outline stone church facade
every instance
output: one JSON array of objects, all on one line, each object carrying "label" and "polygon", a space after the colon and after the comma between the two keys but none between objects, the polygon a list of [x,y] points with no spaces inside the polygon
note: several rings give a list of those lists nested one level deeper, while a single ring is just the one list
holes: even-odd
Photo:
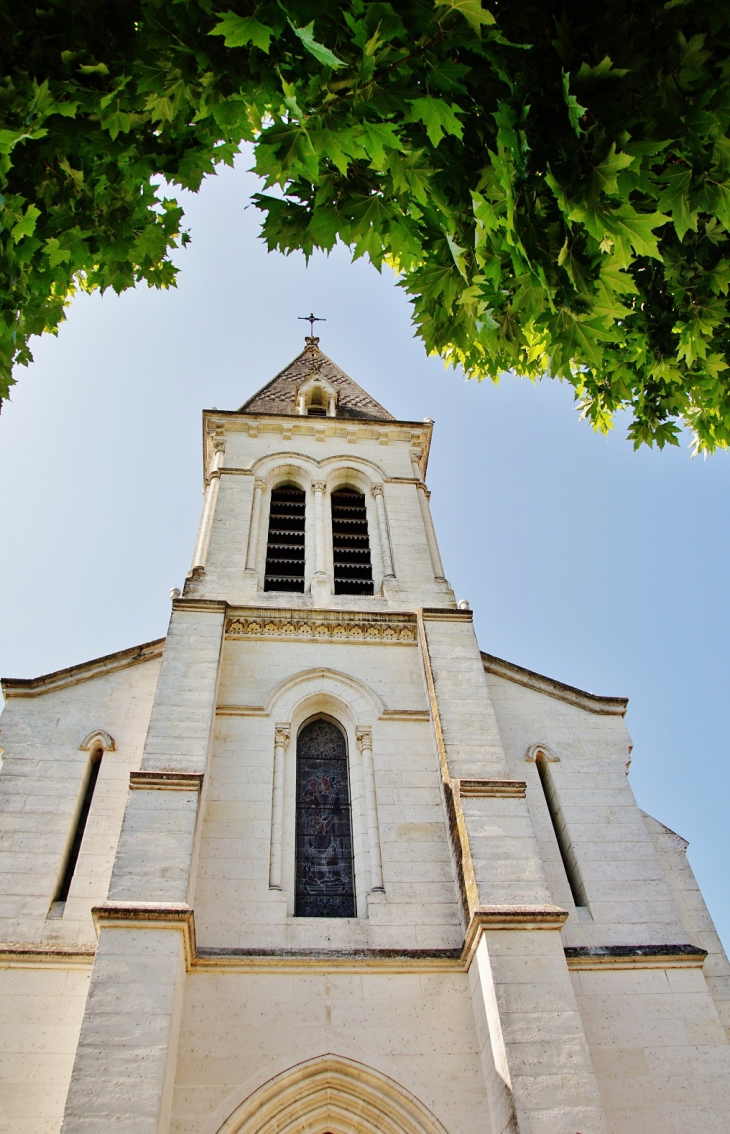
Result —
[{"label": "stone church facade", "polygon": [[626,779],[631,748],[622,698],[595,696],[479,651],[468,606],[457,602],[442,569],[425,480],[433,423],[397,421],[323,354],[311,337],[301,355],[238,411],[203,413],[204,504],[194,559],[183,593],[174,595],[168,637],[32,680],[5,680],[0,783],[0,1133],[5,1134],[611,1134],[719,1134],[730,1130],[730,968],[685,856],[685,841],[639,810]]}]

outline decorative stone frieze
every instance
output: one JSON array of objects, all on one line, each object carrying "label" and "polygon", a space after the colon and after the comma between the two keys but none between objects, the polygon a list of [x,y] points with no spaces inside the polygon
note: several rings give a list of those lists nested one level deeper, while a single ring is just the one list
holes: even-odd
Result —
[{"label": "decorative stone frieze", "polygon": [[348,614],[343,616],[337,612],[321,611],[310,612],[293,611],[273,612],[269,610],[256,610],[243,614],[230,616],[226,623],[226,637],[230,639],[246,637],[283,638],[298,638],[324,640],[355,640],[414,644],[416,640],[416,622],[411,616],[367,615]]}]

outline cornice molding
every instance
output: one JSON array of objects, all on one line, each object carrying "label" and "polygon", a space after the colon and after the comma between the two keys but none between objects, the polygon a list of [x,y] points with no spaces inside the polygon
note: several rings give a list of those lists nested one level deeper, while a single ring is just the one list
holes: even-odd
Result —
[{"label": "cornice molding", "polygon": [[269,421],[283,423],[312,423],[316,422],[317,426],[328,425],[351,426],[349,427],[365,426],[378,428],[385,431],[395,428],[407,428],[428,436],[433,432],[433,422],[360,417],[348,417],[342,416],[334,418],[321,417],[307,418],[297,414],[289,414],[257,413],[233,410],[202,410],[204,419],[210,422],[213,432],[216,426],[216,419],[221,419],[219,428],[223,428],[224,421],[227,428],[234,426],[238,418],[243,428],[247,431],[251,422]]},{"label": "cornice molding", "polygon": [[526,791],[526,783],[523,781],[503,779],[482,780],[474,779],[461,779],[457,781],[451,780],[452,786],[458,785],[459,792],[462,798],[524,798]]},{"label": "cornice molding", "polygon": [[193,791],[198,792],[202,789],[203,773],[197,773],[154,771],[132,771],[130,775],[129,787],[133,790],[162,790]]},{"label": "cornice molding", "polygon": [[250,609],[240,613],[230,613],[226,621],[226,639],[250,638],[300,638],[323,641],[352,640],[370,642],[411,645],[416,643],[416,620],[413,614],[365,613],[341,613],[337,611],[278,610],[277,609]]},{"label": "cornice molding", "polygon": [[163,638],[107,655],[70,667],[31,679],[2,678],[0,684],[5,698],[14,697],[33,697],[61,689],[135,665],[150,661],[162,656],[165,640]]},{"label": "cornice molding", "polygon": [[188,970],[192,967],[196,954],[196,944],[193,908],[184,903],[147,903],[143,902],[127,903],[108,901],[101,905],[92,907],[91,913],[98,936],[102,927],[127,928],[143,928],[166,929],[182,931],[185,945],[186,966]]},{"label": "cornice molding", "polygon": [[459,970],[463,969],[461,949],[354,949],[348,950],[288,949],[206,948],[198,949],[194,966],[196,970],[269,970],[273,969],[298,970],[342,970],[360,972],[374,969],[401,972]]},{"label": "cornice molding", "polygon": [[228,603],[224,600],[192,598],[187,598],[181,597],[173,601],[172,608],[175,611],[188,611],[210,613],[225,612],[228,608]]},{"label": "cornice molding", "polygon": [[492,655],[482,652],[481,656],[485,671],[494,675],[565,702],[598,715],[610,715],[625,716],[629,698],[596,695],[565,684]]},{"label": "cornice molding", "polygon": [[571,970],[591,970],[682,967],[701,968],[708,954],[706,950],[689,944],[663,944],[659,945],[565,947],[566,962]]},{"label": "cornice molding", "polygon": [[476,907],[473,911],[466,931],[462,953],[463,966],[468,970],[474,957],[482,933],[489,930],[542,930],[561,930],[569,916],[567,911],[553,904],[529,905],[525,904],[513,905],[488,905]]},{"label": "cornice molding", "polygon": [[[184,935],[187,971],[342,970],[360,972],[378,970],[401,972],[454,970],[465,971],[471,966],[481,933],[491,930],[561,930],[568,914],[557,906],[486,906],[475,911],[461,947],[438,949],[357,949],[196,947],[193,909],[185,904],[125,903],[108,902],[91,909],[97,933],[102,926],[181,930]],[[657,945],[563,947],[569,970],[618,970],[635,969],[702,968],[708,951],[689,944],[661,944]],[[96,951],[95,945],[69,945],[38,943],[0,942],[0,968],[91,968]]]},{"label": "cornice molding", "polygon": [[438,621],[469,622],[473,622],[473,612],[470,610],[465,611],[457,608],[443,607],[445,608],[423,608],[422,613],[424,621]]},{"label": "cornice molding", "polygon": [[85,945],[81,944],[67,945],[56,944],[0,942],[0,968],[89,968],[93,965],[96,949],[94,944]]},{"label": "cornice molding", "polygon": [[235,411],[203,410],[203,467],[204,473],[208,470],[206,440],[208,433],[219,431],[224,433],[241,432],[255,438],[263,433],[308,436],[320,441],[340,436],[350,443],[362,440],[374,440],[386,445],[392,442],[405,442],[420,449],[422,453],[422,473],[425,478],[432,438],[433,422],[397,421],[385,421],[380,418],[365,418],[325,417],[307,418],[297,414],[278,415]]}]

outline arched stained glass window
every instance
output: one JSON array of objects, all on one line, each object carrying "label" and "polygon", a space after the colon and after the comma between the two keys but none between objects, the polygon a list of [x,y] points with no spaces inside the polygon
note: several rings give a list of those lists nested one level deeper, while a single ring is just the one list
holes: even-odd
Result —
[{"label": "arched stained glass window", "polygon": [[297,745],[296,824],[296,884],[295,917],[355,917],[355,907],[351,821],[347,755],[345,737],[338,727],[324,719],[317,719],[304,727],[299,734]]}]

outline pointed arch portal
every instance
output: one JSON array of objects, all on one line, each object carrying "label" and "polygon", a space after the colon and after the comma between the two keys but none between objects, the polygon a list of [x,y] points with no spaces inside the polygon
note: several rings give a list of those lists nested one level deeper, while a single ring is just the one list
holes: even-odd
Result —
[{"label": "pointed arch portal", "polygon": [[409,1092],[389,1078],[364,1065],[338,1056],[328,1055],[300,1064],[269,1081],[247,1098],[219,1128],[217,1134],[448,1134],[442,1124]]}]

